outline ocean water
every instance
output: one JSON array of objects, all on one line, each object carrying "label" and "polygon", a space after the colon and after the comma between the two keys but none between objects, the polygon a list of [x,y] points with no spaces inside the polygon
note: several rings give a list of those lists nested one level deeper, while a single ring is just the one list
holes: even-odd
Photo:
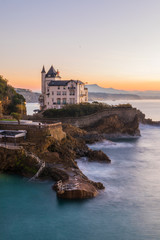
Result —
[{"label": "ocean water", "polygon": [[[0,176],[0,239],[9,240],[69,240],[147,240],[160,240],[160,234],[160,149],[159,145],[160,139],[160,127],[145,126],[141,124],[141,137],[137,138],[132,138],[110,139],[113,141],[103,141],[89,146],[93,149],[103,150],[112,160],[111,164],[90,163],[85,159],[78,160],[78,164],[81,169],[90,179],[103,182],[106,188],[97,197],[93,199],[73,201],[61,200],[56,197],[56,193],[51,188],[53,183],[49,181],[41,182],[42,181],[30,182],[25,178],[17,176],[2,174]],[[155,106],[152,100],[145,112],[149,112],[149,108],[155,109],[155,119],[160,120],[158,104]],[[143,103],[138,104],[143,105]]]},{"label": "ocean water", "polygon": [[103,101],[106,103],[110,105],[116,105],[126,103],[130,103],[132,106],[137,108],[143,112],[146,116],[146,118],[151,118],[151,119],[156,121],[160,121],[160,99],[155,100],[151,100],[147,99],[148,100],[125,100],[107,101]]},{"label": "ocean water", "polygon": [[33,115],[34,114],[34,110],[39,109],[40,109],[40,107],[39,103],[26,103],[27,115]]},{"label": "ocean water", "polygon": [[[145,113],[147,118],[150,118],[156,121],[160,120],[160,109],[159,111],[160,105],[160,101],[159,99],[157,100],[126,100],[106,101],[102,101],[110,105],[116,105],[124,103],[128,103],[132,104],[132,106],[137,108],[144,112]],[[35,109],[39,109],[40,108],[39,103],[27,103],[26,106],[27,110],[27,114],[29,115],[33,115]]]}]

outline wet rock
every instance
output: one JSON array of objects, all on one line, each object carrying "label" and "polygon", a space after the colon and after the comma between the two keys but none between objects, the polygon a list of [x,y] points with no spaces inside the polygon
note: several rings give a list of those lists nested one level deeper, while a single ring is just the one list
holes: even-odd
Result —
[{"label": "wet rock", "polygon": [[101,190],[105,189],[104,185],[100,182],[95,182],[91,181],[94,186],[98,189]]},{"label": "wet rock", "polygon": [[100,150],[99,151],[93,150],[95,151],[91,150],[90,150],[87,155],[89,161],[95,161],[103,163],[110,163],[111,161],[109,157],[104,153]]},{"label": "wet rock", "polygon": [[66,171],[56,168],[49,168],[48,171],[49,176],[50,175],[53,180],[58,181],[60,180],[65,181],[69,179],[69,176]]},{"label": "wet rock", "polygon": [[90,132],[91,131],[96,131],[100,134],[111,135],[123,135],[140,136],[139,124],[139,120],[137,115],[135,115],[134,119],[131,121],[127,120],[127,119],[125,120],[121,118],[117,115],[116,114],[108,117],[103,118],[100,120],[95,124],[84,129]]},{"label": "wet rock", "polygon": [[95,131],[90,131],[92,132],[88,132],[87,134],[83,136],[83,138],[87,144],[92,144],[96,142],[102,141],[107,138],[105,136],[104,134],[101,134]]},{"label": "wet rock", "polygon": [[66,199],[82,199],[91,198],[95,197],[98,193],[98,192],[95,186],[89,181],[85,181],[81,179],[78,180],[78,181],[74,179],[70,179],[69,181],[63,182],[60,181],[56,183],[53,187],[54,190],[56,190],[57,194],[58,197]]}]

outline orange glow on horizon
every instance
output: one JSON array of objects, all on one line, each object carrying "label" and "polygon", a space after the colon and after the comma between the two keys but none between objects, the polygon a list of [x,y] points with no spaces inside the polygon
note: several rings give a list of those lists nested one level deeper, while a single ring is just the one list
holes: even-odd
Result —
[{"label": "orange glow on horizon", "polygon": [[[68,77],[62,76],[62,80],[65,79],[65,80],[70,79],[78,79],[88,84],[96,84],[100,86],[101,87],[108,88],[112,88],[131,91],[136,90],[144,91],[149,90],[156,91],[160,90],[160,79],[159,81],[155,80],[151,81],[152,80],[133,80],[135,79],[129,80],[122,80],[119,78],[112,78],[107,77],[106,79],[103,77],[93,77],[88,75],[86,78],[86,76],[82,76],[77,78],[76,76]],[[3,77],[7,79],[9,84],[16,88],[24,88],[36,91],[41,89],[41,77],[40,73],[37,77],[37,72],[35,75],[25,76],[22,75],[23,77],[15,75],[3,75]]]},{"label": "orange glow on horizon", "polygon": [[159,90],[160,92],[160,80],[159,82],[153,81],[154,82],[142,81],[137,82],[125,81],[121,82],[117,81],[109,81],[105,82],[102,82],[102,84],[97,84],[99,85],[106,88],[113,88],[122,90],[133,91],[135,90],[140,91],[146,91],[150,90],[153,91],[157,91]]}]

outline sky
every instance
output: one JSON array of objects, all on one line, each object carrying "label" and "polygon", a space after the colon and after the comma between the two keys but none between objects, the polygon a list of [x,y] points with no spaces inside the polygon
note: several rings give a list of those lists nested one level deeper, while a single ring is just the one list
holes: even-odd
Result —
[{"label": "sky", "polygon": [[41,71],[43,64],[47,72],[52,64],[60,73],[62,79],[77,79],[89,84],[97,84],[102,87],[112,87],[117,89],[132,90],[160,90],[160,0],[51,0],[0,0],[0,75],[7,79],[11,85],[15,87],[26,88],[34,90],[39,90],[41,86]]}]

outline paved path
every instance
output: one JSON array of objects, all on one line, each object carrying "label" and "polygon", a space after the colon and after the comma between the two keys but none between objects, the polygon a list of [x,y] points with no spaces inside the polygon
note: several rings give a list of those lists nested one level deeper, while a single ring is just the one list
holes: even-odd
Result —
[{"label": "paved path", "polygon": [[22,146],[16,146],[18,145],[15,146],[14,144],[10,143],[4,144],[6,143],[0,143],[0,147],[2,147],[8,149],[12,149],[13,151],[13,149],[17,150],[22,149]]}]

